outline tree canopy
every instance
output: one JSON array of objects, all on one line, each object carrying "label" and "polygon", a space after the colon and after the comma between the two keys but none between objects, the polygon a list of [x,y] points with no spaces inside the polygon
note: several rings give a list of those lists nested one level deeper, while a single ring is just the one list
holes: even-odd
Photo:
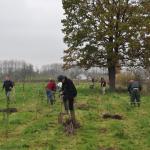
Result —
[{"label": "tree canopy", "polygon": [[141,1],[119,0],[62,0],[65,13],[65,19],[62,20],[63,26],[64,26],[63,31],[65,35],[64,40],[68,47],[64,52],[64,67],[67,68],[77,65],[85,68],[98,67],[107,67],[109,76],[110,87],[113,89],[115,88],[115,84],[116,66],[120,65],[123,66],[130,66],[139,65],[144,66],[149,64],[149,60],[150,56],[149,49],[149,29],[150,25],[149,12],[149,4],[146,0],[142,2]]}]

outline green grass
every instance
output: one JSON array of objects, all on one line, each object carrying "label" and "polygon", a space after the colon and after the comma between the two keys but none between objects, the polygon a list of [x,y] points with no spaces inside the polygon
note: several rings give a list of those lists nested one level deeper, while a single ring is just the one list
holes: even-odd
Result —
[{"label": "green grass", "polygon": [[[16,107],[19,111],[16,113],[14,113],[9,116],[8,134],[8,138],[5,137],[6,127],[5,121],[3,119],[3,113],[0,114],[0,150],[106,150],[110,148],[118,150],[149,150],[150,144],[150,102],[148,96],[142,96],[142,104],[140,108],[131,108],[129,104],[129,98],[127,93],[108,93],[104,96],[100,94],[100,90],[98,86],[94,89],[91,90],[87,84],[83,84],[77,87],[78,91],[78,96],[76,99],[76,115],[82,127],[76,131],[75,135],[69,136],[64,133],[63,126],[58,124],[58,115],[60,111],[60,101],[58,95],[56,96],[57,98],[56,104],[52,107],[48,106],[46,101],[46,97],[44,91],[44,84],[32,84],[29,83],[25,85],[25,91],[23,92],[21,84],[16,84],[15,94],[12,92],[11,107]],[[123,116],[123,120],[114,120],[110,119],[106,120],[102,119],[102,114],[105,113],[119,114]],[[4,93],[0,92],[0,109],[6,107],[6,102]],[[85,104],[87,108],[79,109],[77,106],[81,104]]]}]

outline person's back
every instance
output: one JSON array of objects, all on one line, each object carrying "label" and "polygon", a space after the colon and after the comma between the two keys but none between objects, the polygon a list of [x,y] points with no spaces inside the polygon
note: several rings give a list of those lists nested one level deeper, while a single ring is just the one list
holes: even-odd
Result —
[{"label": "person's back", "polygon": [[67,78],[65,78],[65,81],[62,85],[62,90],[64,95],[67,96],[76,97],[77,95],[77,91],[75,87],[73,82],[71,82],[73,81]]},{"label": "person's back", "polygon": [[132,80],[129,82],[128,89],[129,94],[130,92],[131,101],[131,105],[135,105],[134,106],[136,105],[136,102],[139,107],[140,105],[140,92],[142,88],[142,87],[139,81],[136,81]]},{"label": "person's back", "polygon": [[52,81],[50,81],[47,85],[47,89],[53,91],[57,90],[56,89],[56,84]]},{"label": "person's back", "polygon": [[53,91],[56,91],[57,87],[57,86],[54,80],[53,81]]},{"label": "person's back", "polygon": [[139,81],[133,81],[131,85],[131,90],[138,89],[140,92],[141,90],[141,83],[140,85]]}]

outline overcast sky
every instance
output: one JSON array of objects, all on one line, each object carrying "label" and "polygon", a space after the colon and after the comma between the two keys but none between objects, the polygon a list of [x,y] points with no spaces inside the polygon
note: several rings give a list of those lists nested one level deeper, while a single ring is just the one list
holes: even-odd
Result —
[{"label": "overcast sky", "polygon": [[63,16],[63,12],[61,0],[0,0],[0,60],[12,59],[15,60],[24,60],[34,65],[39,67],[42,65],[57,62],[62,62],[61,58],[63,55],[63,51],[65,47],[63,40],[63,35],[61,31],[62,27],[61,20]]}]

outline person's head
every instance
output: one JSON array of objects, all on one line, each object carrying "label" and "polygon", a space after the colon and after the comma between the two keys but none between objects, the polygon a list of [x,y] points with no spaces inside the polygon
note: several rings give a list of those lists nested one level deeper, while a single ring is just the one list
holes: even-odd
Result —
[{"label": "person's head", "polygon": [[105,78],[101,77],[101,81],[104,81],[104,79]]},{"label": "person's head", "polygon": [[58,82],[60,82],[64,83],[66,78],[65,76],[61,75],[60,74],[57,78]]},{"label": "person's head", "polygon": [[10,80],[10,76],[6,75],[8,76],[5,76],[5,80]]},{"label": "person's head", "polygon": [[129,79],[129,84],[133,83],[134,81],[132,78],[130,81]]},{"label": "person's head", "polygon": [[51,82],[52,82],[52,78],[49,78],[48,81]]}]

